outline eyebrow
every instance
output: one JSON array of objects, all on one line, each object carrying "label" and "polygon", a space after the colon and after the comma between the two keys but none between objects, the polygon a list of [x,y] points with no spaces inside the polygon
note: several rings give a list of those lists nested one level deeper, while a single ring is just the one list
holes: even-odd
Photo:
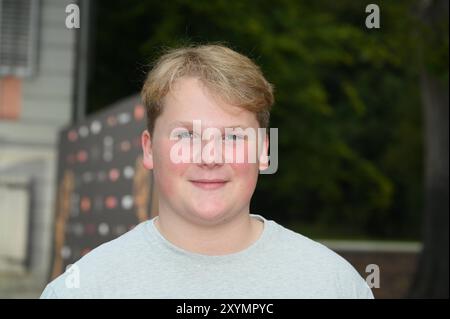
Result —
[{"label": "eyebrow", "polygon": [[191,128],[193,127],[193,122],[191,121],[177,121],[170,124],[169,125],[170,128],[176,128],[180,127]]},{"label": "eyebrow", "polygon": [[[194,128],[193,127],[193,121],[177,121],[172,123],[168,126],[171,128],[175,128],[182,127],[190,129]],[[218,127],[218,129],[222,130],[225,128],[233,128],[231,129],[237,128],[241,128],[245,130],[245,129],[249,127],[241,124],[236,124],[238,125],[231,125],[222,127]]]}]

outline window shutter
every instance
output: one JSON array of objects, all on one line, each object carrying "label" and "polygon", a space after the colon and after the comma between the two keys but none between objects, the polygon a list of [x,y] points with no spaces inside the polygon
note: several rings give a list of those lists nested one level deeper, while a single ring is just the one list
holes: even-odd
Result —
[{"label": "window shutter", "polygon": [[11,75],[19,77],[27,77],[33,75],[36,68],[38,27],[39,15],[39,0],[0,0],[0,76],[4,76]]}]

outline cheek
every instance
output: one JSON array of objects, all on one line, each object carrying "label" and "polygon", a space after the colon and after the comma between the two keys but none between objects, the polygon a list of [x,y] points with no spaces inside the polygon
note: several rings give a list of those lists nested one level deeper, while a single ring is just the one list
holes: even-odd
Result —
[{"label": "cheek", "polygon": [[178,186],[177,182],[184,174],[187,169],[189,164],[185,164],[181,163],[179,164],[173,163],[170,157],[170,152],[172,145],[171,143],[162,143],[157,145],[154,150],[154,172],[156,181],[160,191],[161,192],[168,195],[174,195]]},{"label": "cheek", "polygon": [[238,177],[240,183],[242,183],[240,186],[252,189],[256,185],[257,179],[259,172],[259,165],[257,159],[257,147],[256,143],[250,141],[242,144],[236,143],[234,146],[233,151],[226,152],[226,156],[233,159],[233,163],[229,163],[234,172],[236,177]]},{"label": "cheek", "polygon": [[234,172],[234,177],[236,181],[241,192],[247,194],[252,194],[256,185],[258,177],[259,172],[257,164],[253,163],[244,163],[240,164],[230,164]]}]

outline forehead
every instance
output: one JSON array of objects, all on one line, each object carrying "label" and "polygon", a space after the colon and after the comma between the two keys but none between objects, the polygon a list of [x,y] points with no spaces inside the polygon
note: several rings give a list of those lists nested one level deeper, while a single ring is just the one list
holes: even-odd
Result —
[{"label": "forehead", "polygon": [[161,116],[161,121],[170,124],[169,122],[183,122],[197,120],[201,120],[204,125],[222,127],[235,126],[253,126],[258,125],[255,114],[245,109],[227,103],[213,94],[196,78],[188,77],[190,78],[182,78],[176,81],[171,90],[163,100],[163,110]]}]

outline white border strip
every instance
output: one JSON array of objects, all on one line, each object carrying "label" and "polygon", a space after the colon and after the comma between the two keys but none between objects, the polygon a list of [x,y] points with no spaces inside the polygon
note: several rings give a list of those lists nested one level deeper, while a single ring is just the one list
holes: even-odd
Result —
[{"label": "white border strip", "polygon": [[422,243],[418,242],[414,242],[376,241],[359,241],[337,240],[320,240],[316,240],[324,245],[333,250],[340,251],[370,252],[394,252],[415,253],[419,253],[422,249]]}]

